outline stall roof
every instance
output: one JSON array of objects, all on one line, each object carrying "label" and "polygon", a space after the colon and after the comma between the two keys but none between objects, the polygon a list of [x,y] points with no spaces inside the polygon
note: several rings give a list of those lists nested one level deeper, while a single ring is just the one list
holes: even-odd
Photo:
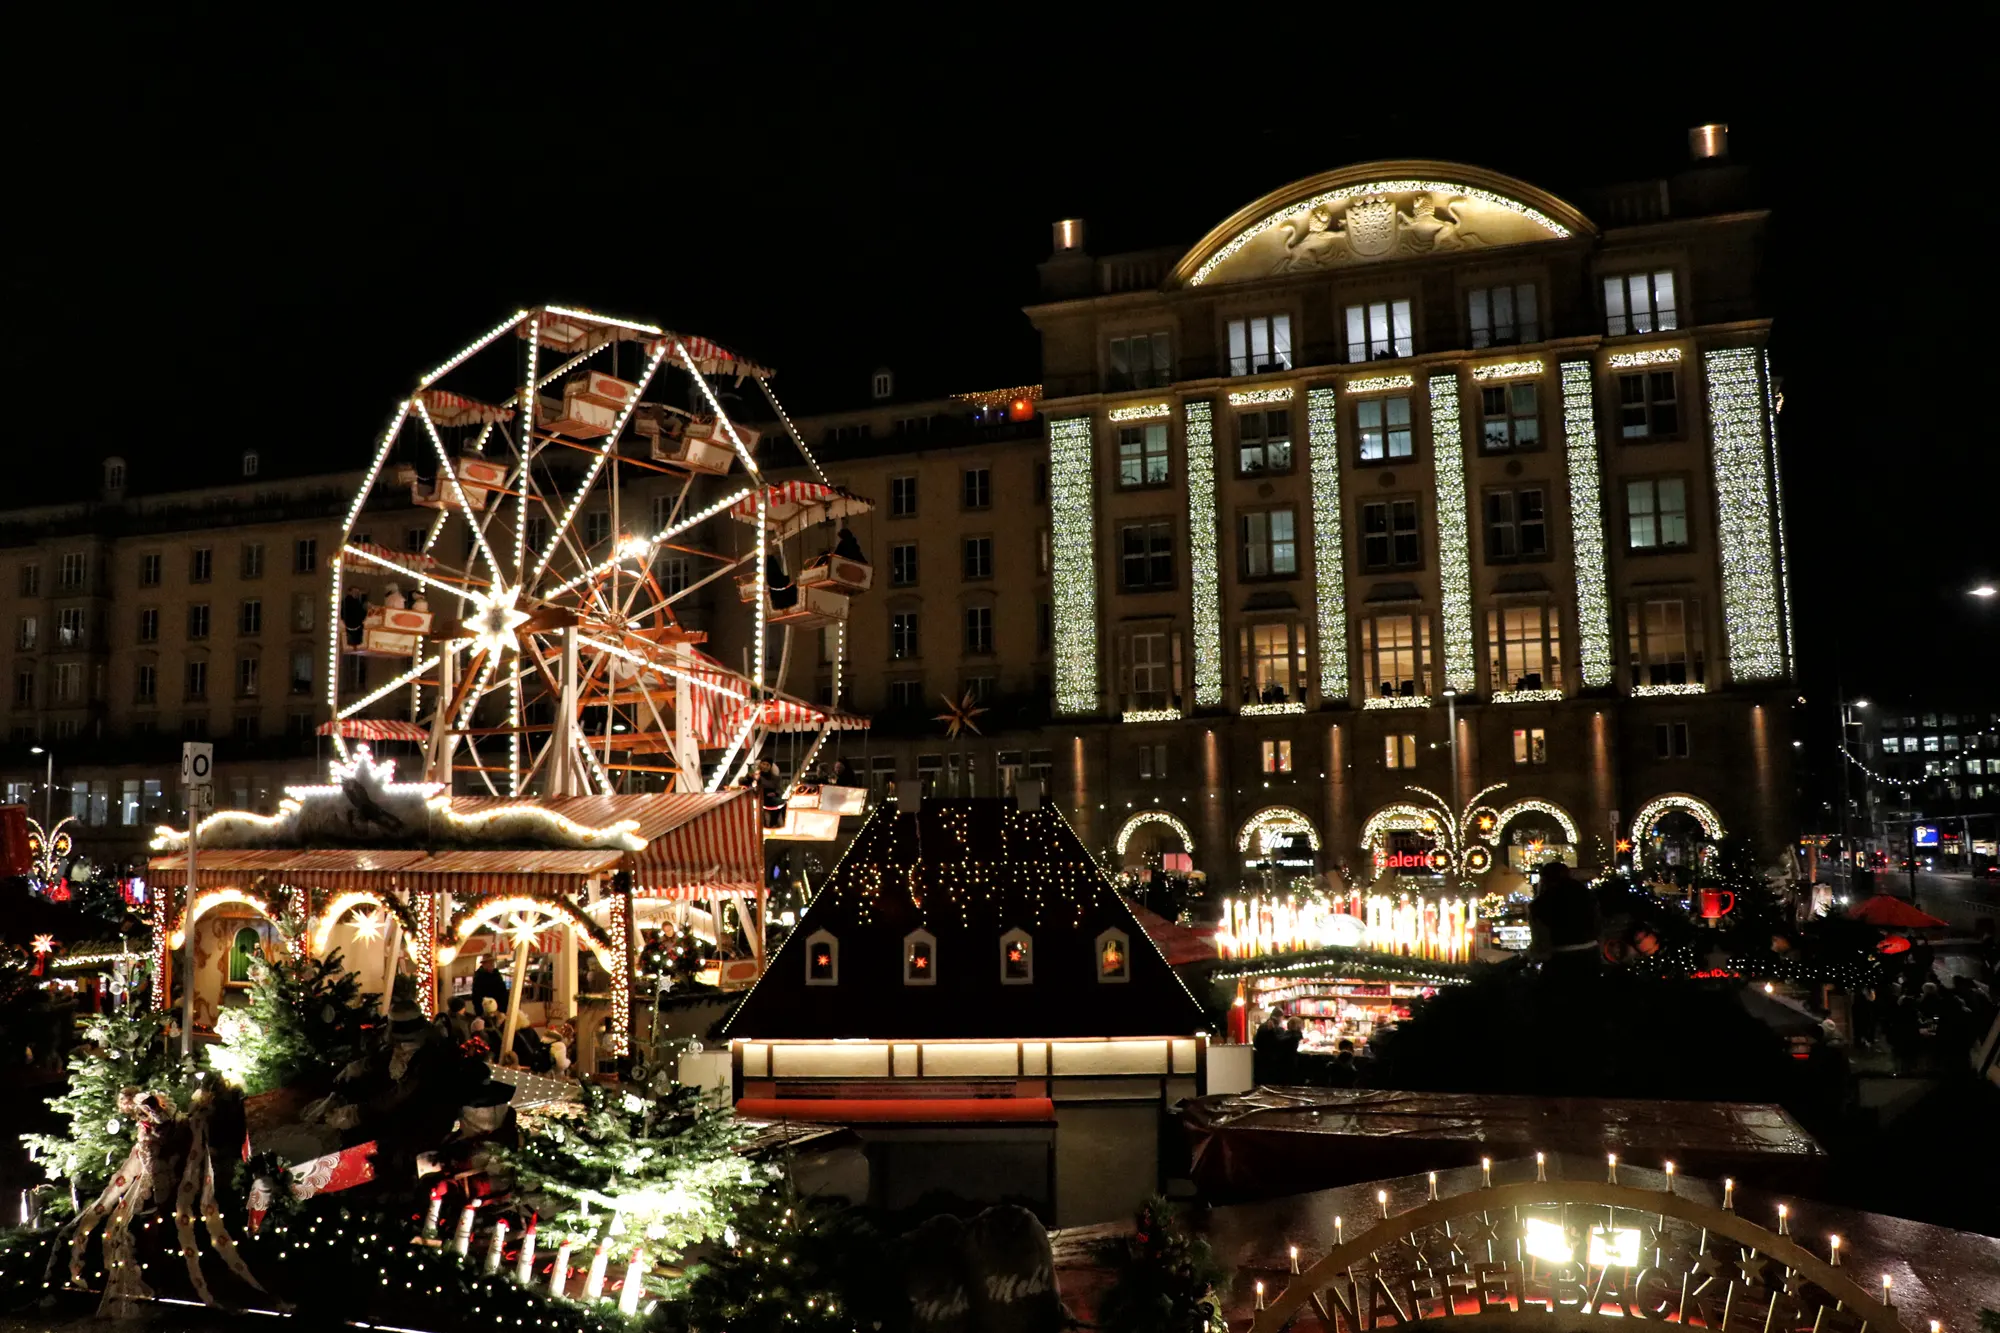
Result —
[{"label": "stall roof", "polygon": [[[594,796],[542,800],[537,805],[583,824],[601,828],[626,819],[638,824],[633,833],[647,843],[643,849],[615,860],[634,874],[635,888],[645,896],[676,898],[705,897],[718,892],[756,893],[762,888],[763,852],[758,804],[749,788],[712,793]],[[520,803],[506,798],[456,797],[450,806],[455,813],[467,814]]]}]

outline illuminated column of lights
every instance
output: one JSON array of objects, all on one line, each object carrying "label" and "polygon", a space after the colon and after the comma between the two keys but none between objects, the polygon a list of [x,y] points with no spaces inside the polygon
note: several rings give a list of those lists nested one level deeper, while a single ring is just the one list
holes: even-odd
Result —
[{"label": "illuminated column of lights", "polygon": [[[611,945],[610,951],[618,963],[612,986],[612,1023],[610,1044],[613,1055],[624,1055],[630,1050],[632,977],[634,969],[632,940],[628,926],[628,917],[632,910],[632,892],[614,890],[614,899],[605,929]],[[718,923],[721,906],[717,903]]]},{"label": "illuminated column of lights", "polygon": [[1578,656],[1583,688],[1605,687],[1613,681],[1613,666],[1601,488],[1594,400],[1594,370],[1588,359],[1561,363],[1565,438],[1577,596]]},{"label": "illuminated column of lights", "polygon": [[519,401],[519,439],[520,475],[517,481],[517,514],[514,537],[514,575],[517,580],[524,579],[526,568],[526,535],[532,479],[531,469],[534,455],[534,430],[538,401],[536,392],[539,340],[539,318],[533,318],[528,325],[525,374]]},{"label": "illuminated column of lights", "polygon": [[1341,497],[1337,431],[1337,398],[1335,388],[1310,389],[1306,397],[1314,530],[1313,540],[1320,663],[1320,691],[1323,702],[1347,699],[1348,676]]},{"label": "illuminated column of lights", "polygon": [[1445,684],[1462,693],[1476,688],[1475,653],[1472,618],[1464,447],[1460,416],[1458,375],[1454,372],[1429,378],[1432,444],[1435,457],[1440,586],[1442,599],[1442,629]]},{"label": "illuminated column of lights", "polygon": [[1727,656],[1731,676],[1741,681],[1782,677],[1786,670],[1779,588],[1780,574],[1775,555],[1768,445],[1756,351],[1737,347],[1703,353],[1712,454],[1718,501]]},{"label": "illuminated column of lights", "polygon": [[1068,714],[1087,714],[1097,711],[1099,692],[1094,535],[1093,421],[1089,416],[1054,419],[1049,422],[1051,511],[1053,531],[1052,615],[1055,656],[1055,691],[1057,711]]},{"label": "illuminated column of lights", "polygon": [[1796,672],[1789,584],[1789,553],[1786,526],[1784,494],[1780,462],[1781,454],[1778,436],[1777,406],[1774,396],[1769,354],[1766,350],[1762,359],[1771,466],[1772,470],[1783,631],[1785,654],[1788,670]]},{"label": "illuminated column of lights", "polygon": [[1215,465],[1212,404],[1204,400],[1184,404],[1184,436],[1187,480],[1195,707],[1217,706],[1222,700],[1222,678]]},{"label": "illuminated column of lights", "polygon": [[416,950],[417,996],[419,1004],[427,1020],[436,1016],[436,962],[438,938],[438,906],[434,892],[413,889],[409,894],[416,931],[416,942],[420,947]]},{"label": "illuminated column of lights", "polygon": [[842,621],[835,624],[836,639],[832,665],[832,689],[830,701],[830,707],[838,709],[841,705],[846,633],[846,623]]},{"label": "illuminated column of lights", "polygon": [[148,890],[152,893],[152,983],[150,987],[151,1007],[157,1011],[164,1011],[168,1003],[168,987],[166,983],[169,945],[168,941],[172,917],[171,903],[178,887],[170,883],[148,884]]},{"label": "illuminated column of lights", "polygon": [[517,656],[514,669],[508,678],[509,694],[509,795],[518,797],[521,793],[521,731],[522,723],[521,658]]},{"label": "illuminated column of lights", "polygon": [[[407,399],[400,404],[357,490],[343,521],[341,540],[343,551],[347,545],[356,519],[370,494],[408,414],[410,403]],[[327,697],[330,711],[337,712],[339,708],[339,670],[341,649],[344,642],[344,628],[340,619],[342,584],[342,561],[339,553],[335,553],[332,560],[330,598]],[[335,728],[333,739],[337,755],[346,758],[345,740]],[[432,374],[441,374],[448,366]]]},{"label": "illuminated column of lights", "polygon": [[[548,545],[538,556],[532,576],[523,582],[531,583],[538,580],[561,544],[576,514],[593,487],[604,464],[617,448],[625,425],[657,371],[668,350],[668,344],[663,342],[650,360],[600,447],[595,453],[585,474],[560,520],[553,528]],[[557,313],[556,308],[550,307],[550,313]]]}]

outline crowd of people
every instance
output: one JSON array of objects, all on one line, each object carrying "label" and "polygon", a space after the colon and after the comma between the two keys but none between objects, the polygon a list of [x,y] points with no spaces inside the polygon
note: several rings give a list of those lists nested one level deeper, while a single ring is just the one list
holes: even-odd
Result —
[{"label": "crowd of people", "polygon": [[1949,1072],[1963,1067],[1971,1052],[1988,1038],[2000,1009],[1994,995],[2000,955],[1990,932],[1982,932],[1980,950],[1967,958],[1977,970],[1944,972],[1929,945],[1918,945],[1902,956],[1908,961],[1884,977],[1879,984],[1859,990],[1850,998],[1853,1039],[1856,1047],[1870,1051],[1888,1050],[1898,1074]]}]

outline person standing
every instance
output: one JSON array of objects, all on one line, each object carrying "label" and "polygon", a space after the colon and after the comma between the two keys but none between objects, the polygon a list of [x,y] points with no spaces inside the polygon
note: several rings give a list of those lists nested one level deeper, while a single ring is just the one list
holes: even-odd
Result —
[{"label": "person standing", "polygon": [[490,952],[482,958],[473,978],[472,995],[475,1006],[484,1009],[483,1000],[492,999],[499,1010],[504,1011],[508,1005],[509,987],[506,979],[498,970],[494,956]]}]

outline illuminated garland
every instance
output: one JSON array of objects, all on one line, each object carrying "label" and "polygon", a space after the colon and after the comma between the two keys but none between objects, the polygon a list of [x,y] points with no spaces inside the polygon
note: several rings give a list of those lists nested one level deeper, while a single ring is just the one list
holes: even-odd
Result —
[{"label": "illuminated garland", "polygon": [[1246,717],[1261,716],[1300,715],[1306,711],[1304,703],[1295,701],[1280,703],[1255,703],[1242,705],[1239,710],[1239,714]]},{"label": "illuminated garland", "polygon": [[178,926],[172,933],[169,941],[173,949],[178,950],[184,945],[187,932],[212,908],[223,905],[234,904],[249,906],[267,919],[277,923],[281,915],[274,910],[266,899],[234,887],[199,890],[184,910]]},{"label": "illuminated garland", "polygon": [[1572,528],[1572,548],[1577,589],[1578,651],[1582,685],[1585,689],[1601,688],[1612,683],[1614,670],[1593,386],[1594,376],[1590,362],[1580,360],[1561,363],[1566,449]]},{"label": "illuminated garland", "polygon": [[1869,779],[1909,791],[1924,787],[1930,782],[1937,779],[1939,775],[1929,775],[1916,779],[1904,779],[1891,776],[1873,769],[1851,752],[1846,745],[1838,747],[1845,758]]},{"label": "illuminated garland", "polygon": [[1096,712],[1099,693],[1094,551],[1092,420],[1084,416],[1050,420],[1050,489],[1053,542],[1052,612],[1055,655],[1055,702],[1058,711],[1070,715]]},{"label": "illuminated garland", "polygon": [[1481,381],[1531,376],[1543,373],[1545,366],[1543,362],[1537,359],[1492,364],[1475,367],[1472,372],[1475,379]]},{"label": "illuminated garland", "polygon": [[419,946],[415,959],[417,1000],[426,1018],[435,1018],[437,1011],[436,978],[436,951],[438,943],[438,895],[432,892],[417,891],[410,896],[415,937]]},{"label": "illuminated garland", "polygon": [[1471,964],[1461,964],[1465,972],[1457,974],[1435,972],[1427,969],[1455,965],[1437,961],[1427,962],[1421,967],[1400,956],[1363,949],[1334,947],[1314,951],[1289,961],[1259,967],[1218,969],[1212,975],[1216,980],[1227,981],[1335,970],[1344,976],[1352,972],[1379,974],[1385,979],[1428,982],[1441,985],[1462,984],[1470,979]]},{"label": "illuminated garland", "polygon": [[1718,502],[1728,666],[1737,681],[1783,677],[1787,670],[1772,517],[1772,482],[1756,351],[1738,348],[1704,353],[1712,453]]},{"label": "illuminated garland", "polygon": [[1117,833],[1115,843],[1117,853],[1122,856],[1126,851],[1132,837],[1138,828],[1150,823],[1164,824],[1171,828],[1180,839],[1186,852],[1191,855],[1195,850],[1195,842],[1190,831],[1184,823],[1171,814],[1160,810],[1141,811],[1126,820]]},{"label": "illuminated garland", "polygon": [[1237,842],[1238,852],[1247,851],[1255,834],[1266,827],[1276,831],[1306,834],[1313,852],[1320,851],[1320,840],[1309,819],[1302,813],[1290,807],[1271,806],[1254,813],[1240,830]]},{"label": "illuminated garland", "polygon": [[1538,798],[1524,798],[1499,812],[1494,831],[1496,838],[1516,816],[1526,813],[1541,813],[1555,819],[1563,831],[1570,846],[1577,846],[1579,839],[1578,830],[1571,817],[1562,807]]},{"label": "illuminated garland", "polygon": [[1209,707],[1222,703],[1222,677],[1215,462],[1211,403],[1195,400],[1184,405],[1184,435],[1187,480],[1195,707]]},{"label": "illuminated garland", "polygon": [[1181,710],[1173,708],[1131,710],[1121,714],[1121,721],[1127,723],[1149,723],[1179,721],[1182,716]]},{"label": "illuminated garland", "polygon": [[1456,373],[1433,376],[1429,381],[1432,444],[1435,457],[1439,567],[1442,608],[1445,683],[1462,693],[1476,689],[1476,658],[1472,617],[1464,446],[1459,408],[1459,385]]},{"label": "illuminated garland", "polygon": [[1367,698],[1362,706],[1365,711],[1429,708],[1433,705],[1430,696],[1413,695],[1411,696],[1375,696]]},{"label": "illuminated garland", "polygon": [[1613,354],[1609,359],[1609,366],[1614,369],[1623,369],[1665,364],[1677,364],[1682,358],[1682,348],[1676,346]]},{"label": "illuminated garland", "polygon": [[1414,376],[1407,374],[1350,379],[1346,382],[1345,391],[1351,394],[1369,393],[1414,388]]},{"label": "illuminated garland", "polygon": [[1635,843],[1643,841],[1661,817],[1672,811],[1678,810],[1689,814],[1700,826],[1704,835],[1715,842],[1726,838],[1726,831],[1716,811],[1704,801],[1683,793],[1670,793],[1655,798],[1643,805],[1633,819],[1631,836]]},{"label": "illuminated garland", "polygon": [[1696,696],[1706,693],[1705,685],[1697,682],[1646,684],[1635,685],[1631,692],[1634,697]]},{"label": "illuminated garland", "polygon": [[1489,702],[1496,704],[1510,704],[1552,702],[1561,701],[1565,696],[1561,689],[1525,689],[1517,690],[1496,691],[1489,696]]},{"label": "illuminated garland", "polygon": [[1763,368],[1766,402],[1766,414],[1770,435],[1770,452],[1777,537],[1777,551],[1785,652],[1787,663],[1796,668],[1789,584],[1789,557],[1777,416],[1781,401],[1774,397],[1769,354],[1767,350],[1763,355]]},{"label": "illuminated garland", "polygon": [[1109,419],[1115,423],[1156,419],[1168,417],[1171,413],[1171,404],[1164,402],[1135,405],[1112,409],[1109,414]]},{"label": "illuminated garland", "polygon": [[1314,529],[1314,549],[1320,665],[1320,692],[1323,702],[1347,699],[1348,677],[1341,498],[1337,432],[1337,395],[1333,388],[1314,388],[1307,393],[1307,409]]},{"label": "illuminated garland", "polygon": [[1292,401],[1294,391],[1290,386],[1233,392],[1228,395],[1228,403],[1234,407],[1251,406],[1261,404],[1280,403]]}]

